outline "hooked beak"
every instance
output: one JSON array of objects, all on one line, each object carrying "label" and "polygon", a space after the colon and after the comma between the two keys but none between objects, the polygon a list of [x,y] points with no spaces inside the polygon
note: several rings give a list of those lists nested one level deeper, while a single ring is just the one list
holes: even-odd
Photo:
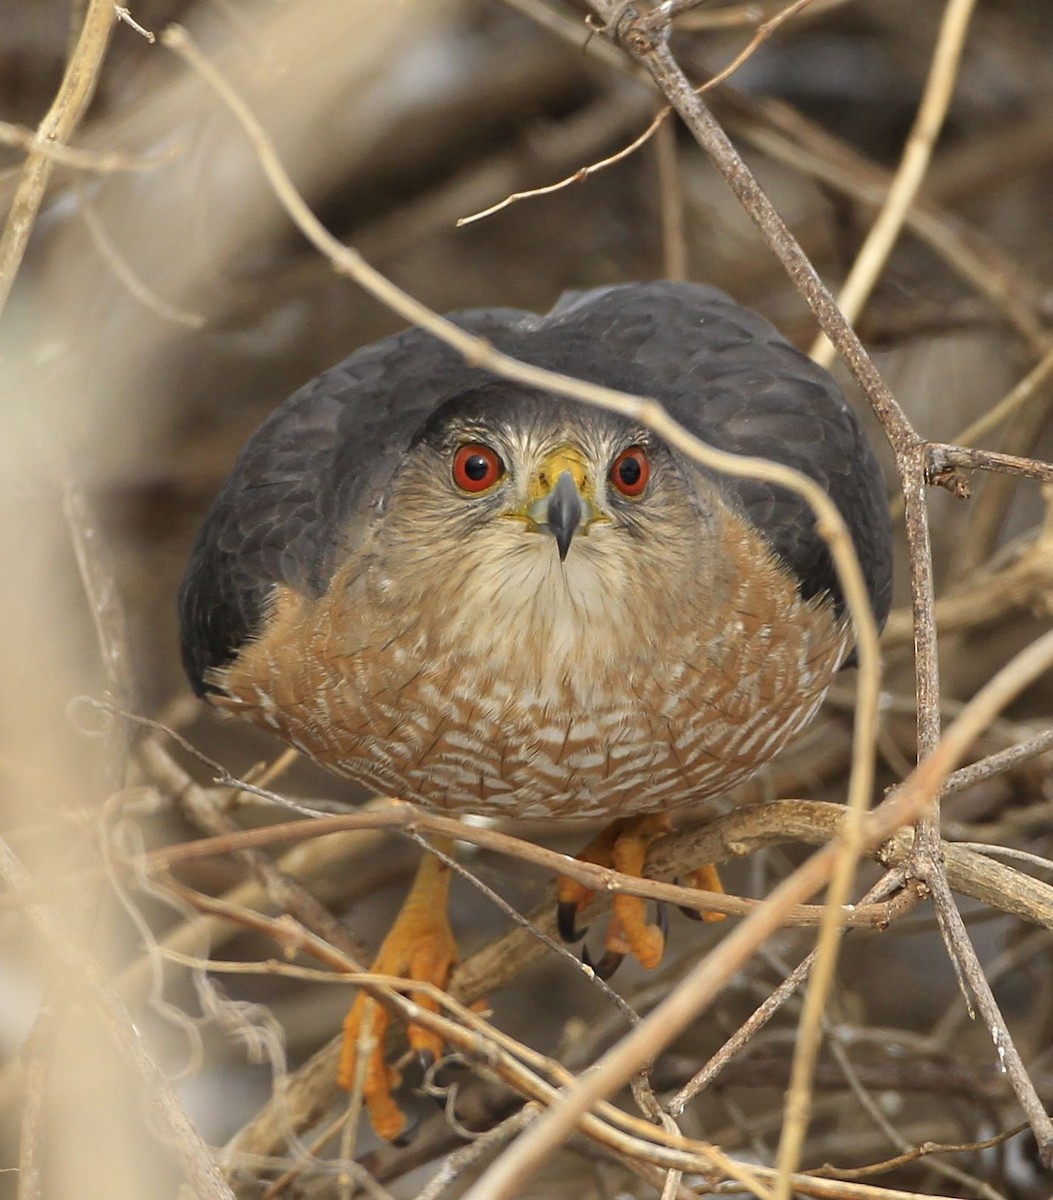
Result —
[{"label": "hooked beak", "polygon": [[561,562],[565,560],[573,538],[579,527],[587,521],[589,513],[588,507],[569,471],[565,470],[560,476],[555,487],[548,497],[545,522],[549,531],[555,538]]},{"label": "hooked beak", "polygon": [[527,509],[527,515],[535,527],[546,530],[555,538],[561,562],[565,560],[575,534],[599,515],[588,497],[590,493],[585,459],[576,448],[567,446],[556,451],[543,462],[534,481]]}]

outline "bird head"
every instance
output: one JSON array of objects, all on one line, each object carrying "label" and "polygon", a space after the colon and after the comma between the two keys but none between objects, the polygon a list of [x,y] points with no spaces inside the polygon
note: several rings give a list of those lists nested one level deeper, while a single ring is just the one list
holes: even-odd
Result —
[{"label": "bird head", "polygon": [[417,433],[387,491],[376,539],[376,579],[389,595],[418,596],[433,609],[440,606],[447,626],[464,636],[464,623],[522,627],[525,637],[558,638],[579,645],[589,629],[621,629],[639,639],[641,621],[652,622],[699,570],[701,520],[696,492],[668,447],[646,430],[612,413],[501,382],[475,389],[443,404]]}]

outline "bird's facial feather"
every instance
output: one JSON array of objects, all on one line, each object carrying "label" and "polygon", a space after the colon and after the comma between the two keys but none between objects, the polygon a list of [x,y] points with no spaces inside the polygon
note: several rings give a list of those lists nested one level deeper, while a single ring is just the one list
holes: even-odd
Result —
[{"label": "bird's facial feather", "polygon": [[[543,656],[546,672],[608,670],[613,661],[645,661],[673,597],[696,594],[707,556],[707,521],[699,519],[697,496],[666,446],[646,431],[609,414],[546,398],[529,404],[453,414],[412,445],[391,486],[375,540],[370,579],[375,601],[442,613],[434,625],[434,638],[490,656]],[[587,509],[562,562],[556,540],[539,523],[539,504],[552,494],[566,470]],[[499,458],[502,468],[491,485],[475,492],[460,485],[453,464],[463,446],[484,447]],[[646,486],[632,494],[640,478],[632,469],[612,480],[612,468],[634,446],[647,467]],[[714,584],[719,589],[720,565],[715,563]]]}]

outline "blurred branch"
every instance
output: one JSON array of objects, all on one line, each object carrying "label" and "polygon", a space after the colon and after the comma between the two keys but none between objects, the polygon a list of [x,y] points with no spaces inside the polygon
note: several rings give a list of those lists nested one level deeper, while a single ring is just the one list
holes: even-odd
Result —
[{"label": "blurred branch", "polygon": [[[37,141],[46,144],[62,144],[66,142],[85,112],[94,93],[98,75],[116,17],[112,0],[90,0],[77,43],[70,58],[62,81],[49,110],[37,130]],[[55,160],[53,156],[35,147],[27,155],[0,241],[0,314],[4,308],[31,234]]]},{"label": "blurred branch", "polygon": [[[877,218],[856,258],[838,297],[838,304],[849,323],[856,320],[885,265],[927,172],[934,147],[953,94],[975,0],[947,0],[926,87],[900,162]],[[824,335],[812,347],[811,356],[824,366],[829,366],[834,356],[834,346]]]},{"label": "blurred branch", "polygon": [[0,143],[15,147],[31,154],[39,154],[51,159],[58,165],[85,172],[101,174],[150,171],[168,163],[184,151],[181,146],[175,146],[154,155],[134,157],[114,151],[80,149],[57,142],[42,142],[39,132],[0,119]]},{"label": "blurred branch", "polygon": [[655,132],[656,179],[661,223],[663,255],[663,277],[672,280],[684,280],[688,279],[684,199],[675,126],[664,121]]},{"label": "blurred branch", "polygon": [[[201,1200],[234,1200],[234,1196],[219,1172],[208,1148],[188,1116],[167,1078],[147,1052],[143,1040],[126,1007],[105,977],[100,965],[79,946],[54,908],[41,903],[26,905],[25,915],[64,975],[72,991],[92,1007],[101,1018],[122,1057],[141,1082],[143,1098],[177,1150],[188,1178]],[[4,841],[0,841],[0,876],[9,888],[24,889],[32,883],[28,873]]]},{"label": "blurred branch", "polygon": [[195,330],[205,328],[206,317],[169,303],[155,293],[140,279],[111,238],[94,204],[84,188],[79,188],[78,199],[83,219],[96,249],[103,260],[122,284],[139,302],[162,319],[189,329]]},{"label": "blurred branch", "polygon": [[44,1194],[42,1156],[46,1139],[46,1125],[45,1120],[48,1078],[53,1065],[55,1036],[66,1006],[58,996],[57,1005],[45,1000],[41,1005],[32,1028],[21,1049],[25,1078],[20,1125],[18,1200],[39,1200]]}]

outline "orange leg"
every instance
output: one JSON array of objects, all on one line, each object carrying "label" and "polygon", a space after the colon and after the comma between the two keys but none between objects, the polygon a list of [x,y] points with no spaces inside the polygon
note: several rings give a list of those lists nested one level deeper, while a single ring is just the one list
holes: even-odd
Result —
[{"label": "orange leg", "polygon": [[[649,844],[670,829],[668,814],[653,814],[646,816],[619,820],[604,829],[577,857],[581,860],[612,867],[624,873],[641,876]],[[664,948],[664,937],[658,926],[646,920],[647,902],[641,898],[624,895],[614,895],[614,915],[609,926],[605,944],[607,951],[616,958],[631,952],[646,968],[654,967],[660,962]],[[587,887],[562,877],[557,883],[561,933],[571,941],[576,934],[575,921],[593,894]]]},{"label": "orange leg", "polygon": [[[595,893],[585,885],[566,877],[558,877],[557,882],[558,924],[561,935],[566,942],[578,941],[585,932],[577,927],[577,919],[584,910]],[[575,860],[603,866],[612,866],[613,846],[624,829],[630,822],[624,819],[612,822],[578,853]]]},{"label": "orange leg", "polygon": [[[642,877],[647,852],[651,843],[671,828],[668,814],[652,814],[640,817],[618,820],[607,827],[576,857],[580,860],[611,867],[623,873]],[[660,962],[664,951],[664,936],[659,926],[647,921],[647,900],[618,893],[613,900],[614,913],[605,939],[608,963],[631,953],[645,968],[652,968]],[[593,895],[591,890],[573,880],[562,878],[557,881],[560,930],[566,940],[573,941],[582,935],[576,927],[577,919]],[[708,863],[691,873],[693,886],[708,890],[724,892],[714,865]],[[704,920],[722,920],[724,914],[704,913]]]},{"label": "orange leg", "polygon": [[[448,866],[432,854],[424,854],[410,891],[370,970],[374,973],[396,976],[444,988],[457,958],[457,948],[448,921],[447,908],[450,874]],[[388,1011],[365,992],[360,992],[345,1020],[338,1084],[347,1090],[354,1090],[362,1072],[362,1094],[376,1134],[389,1141],[398,1137],[405,1129],[405,1117],[390,1094],[400,1081],[397,1071],[386,1062],[384,1055],[385,1036],[390,1018]],[[439,1037],[420,1026],[410,1024],[406,1035],[412,1048],[437,1060],[444,1047]],[[427,1011],[438,1011],[438,1003],[424,992],[412,992],[411,999]],[[452,845],[444,839],[444,852]]]},{"label": "orange leg", "polygon": [[[703,890],[725,894],[725,889],[716,866],[708,862],[688,873],[687,886]],[[690,912],[691,918],[698,918],[706,922],[716,922],[725,920],[727,914],[709,910],[700,912]]]}]

